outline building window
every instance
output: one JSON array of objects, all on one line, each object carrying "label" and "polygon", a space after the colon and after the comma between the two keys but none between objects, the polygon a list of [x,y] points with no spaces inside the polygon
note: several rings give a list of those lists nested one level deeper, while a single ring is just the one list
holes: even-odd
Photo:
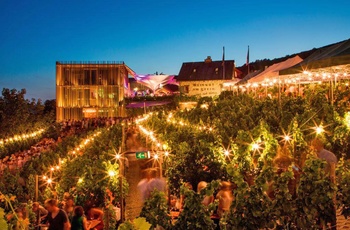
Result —
[{"label": "building window", "polygon": [[183,86],[181,86],[180,89],[181,92],[184,93],[189,93],[189,86],[187,85]]}]

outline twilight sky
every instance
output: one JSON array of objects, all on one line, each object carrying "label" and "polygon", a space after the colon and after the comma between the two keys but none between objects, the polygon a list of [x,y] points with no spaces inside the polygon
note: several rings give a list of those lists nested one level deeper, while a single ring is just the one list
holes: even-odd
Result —
[{"label": "twilight sky", "polygon": [[208,54],[215,60],[222,60],[222,45],[226,50],[225,59],[235,59],[238,66],[245,63],[248,44],[250,48],[250,61],[267,58],[275,58],[341,41],[350,38],[350,0],[249,0],[185,0],[162,1],[150,0],[113,0],[109,1],[85,0],[0,0],[0,88],[27,88],[27,98],[55,99],[55,64],[56,60],[67,61],[123,61],[137,73],[142,74],[159,72],[178,75],[182,62],[203,61]]}]

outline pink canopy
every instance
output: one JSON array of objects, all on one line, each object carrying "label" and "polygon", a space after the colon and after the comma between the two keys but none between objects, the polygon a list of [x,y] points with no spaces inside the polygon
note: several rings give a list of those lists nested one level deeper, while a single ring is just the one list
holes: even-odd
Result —
[{"label": "pink canopy", "polygon": [[134,77],[138,83],[142,84],[148,87],[153,90],[153,92],[165,85],[169,84],[173,84],[178,85],[178,83],[177,83],[174,75],[153,75],[149,74],[147,75],[140,75],[136,74]]}]

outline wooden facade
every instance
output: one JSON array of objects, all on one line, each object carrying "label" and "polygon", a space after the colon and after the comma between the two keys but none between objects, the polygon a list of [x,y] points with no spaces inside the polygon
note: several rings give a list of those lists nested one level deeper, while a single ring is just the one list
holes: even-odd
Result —
[{"label": "wooden facade", "polygon": [[84,118],[103,117],[118,117],[123,116],[124,105],[123,104],[125,91],[128,84],[128,75],[131,70],[122,62],[56,62],[56,98],[57,102],[56,119],[58,121],[69,120],[80,120]]}]

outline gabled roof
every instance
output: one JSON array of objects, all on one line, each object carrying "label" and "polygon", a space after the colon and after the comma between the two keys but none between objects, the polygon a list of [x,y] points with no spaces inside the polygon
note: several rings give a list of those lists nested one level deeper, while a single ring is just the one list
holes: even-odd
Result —
[{"label": "gabled roof", "polygon": [[284,70],[280,72],[280,75],[284,75],[295,74],[303,72],[304,70],[308,70],[322,68],[339,65],[350,64],[350,39],[344,41],[333,44],[316,49],[316,51],[306,58],[300,63],[290,68]]},{"label": "gabled roof", "polygon": [[[191,62],[183,63],[178,76],[177,81],[186,81],[209,80],[231,80],[234,76],[234,60],[224,60],[225,68],[225,76],[223,76],[223,61],[198,62]],[[239,70],[236,70],[236,76],[237,74]]]}]

